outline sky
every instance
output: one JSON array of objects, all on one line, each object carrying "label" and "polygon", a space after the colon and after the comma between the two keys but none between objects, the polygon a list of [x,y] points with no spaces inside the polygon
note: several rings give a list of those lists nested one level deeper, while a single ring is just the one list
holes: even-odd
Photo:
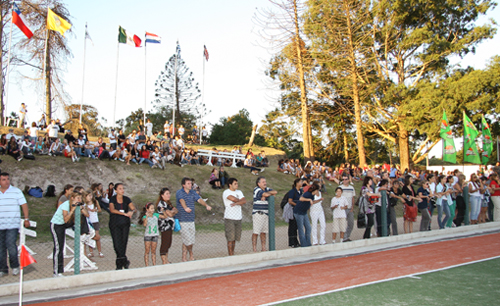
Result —
[{"label": "sky", "polygon": [[[138,1],[131,0],[83,1],[72,0],[65,2],[71,15],[72,33],[67,34],[73,57],[69,58],[64,75],[65,89],[71,97],[73,105],[82,102],[85,23],[94,45],[87,40],[83,99],[84,103],[94,106],[99,110],[99,117],[105,117],[110,125],[114,115],[115,85],[117,88],[115,120],[126,118],[131,112],[144,107],[146,99],[148,111],[152,108],[151,102],[154,98],[155,82],[170,57],[175,53],[176,41],[180,43],[182,57],[204,92],[203,101],[211,112],[204,121],[215,125],[220,118],[233,115],[243,108],[247,109],[254,124],[260,124],[266,113],[276,108],[279,92],[269,86],[269,79],[263,74],[273,52],[261,46],[266,44],[258,34],[259,29],[252,17],[260,9],[273,7],[269,0],[238,1],[230,0],[188,0],[182,1],[160,0]],[[10,76],[8,111],[18,111],[22,102],[28,103],[28,121],[38,121],[45,107],[42,95],[34,90],[31,82],[21,78],[17,67],[13,68]],[[475,54],[471,54],[462,59],[455,58],[451,61],[463,67],[471,66],[477,69],[485,68],[488,60],[500,51],[500,41],[497,34],[495,38],[479,45]],[[148,44],[146,48],[137,48],[117,42],[119,26],[143,39],[146,31],[161,36],[161,44]],[[496,8],[476,23],[481,24],[491,18],[500,21],[500,9]],[[205,44],[211,56],[204,66],[203,50]],[[58,109],[55,118],[63,118],[62,110]],[[14,37],[21,32],[14,26]],[[118,60],[118,79],[115,83]]]}]

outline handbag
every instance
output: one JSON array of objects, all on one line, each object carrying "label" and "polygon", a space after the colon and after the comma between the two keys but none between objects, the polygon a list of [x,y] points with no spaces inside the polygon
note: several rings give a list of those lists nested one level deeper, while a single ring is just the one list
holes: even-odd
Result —
[{"label": "handbag", "polygon": [[357,227],[361,229],[362,228],[366,228],[366,217],[365,213],[364,213],[360,211],[358,214],[357,221]]},{"label": "handbag", "polygon": [[174,232],[177,232],[181,230],[181,226],[179,221],[180,220],[176,219],[175,218],[174,229],[173,228]]}]

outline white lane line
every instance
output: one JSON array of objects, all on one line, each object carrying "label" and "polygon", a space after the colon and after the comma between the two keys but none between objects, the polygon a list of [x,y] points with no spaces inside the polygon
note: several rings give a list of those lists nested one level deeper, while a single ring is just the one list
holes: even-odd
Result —
[{"label": "white lane line", "polygon": [[261,305],[273,305],[304,299],[317,296],[323,295],[331,293],[343,291],[369,285],[381,283],[401,279],[411,277],[417,275],[422,275],[430,273],[442,271],[454,268],[468,265],[486,261],[495,259],[500,258],[500,256],[495,256],[493,257],[487,258],[469,262],[450,266],[437,269],[429,270],[424,272],[418,273],[414,273],[406,275],[380,280],[365,283],[346,287],[312,294],[307,295],[293,298],[274,302],[263,304]]}]

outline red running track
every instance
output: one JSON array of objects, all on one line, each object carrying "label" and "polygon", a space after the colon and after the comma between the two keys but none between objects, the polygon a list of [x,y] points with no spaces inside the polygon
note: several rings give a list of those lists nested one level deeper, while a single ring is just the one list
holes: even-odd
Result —
[{"label": "red running track", "polygon": [[79,298],[55,302],[41,303],[36,305],[70,305],[75,306],[104,305],[109,306],[110,303],[117,305],[154,305],[154,303],[191,305],[258,305],[347,287],[396,277],[419,273],[496,256],[500,255],[500,233],[419,245],[396,249],[290,266],[275,268],[173,284]]}]

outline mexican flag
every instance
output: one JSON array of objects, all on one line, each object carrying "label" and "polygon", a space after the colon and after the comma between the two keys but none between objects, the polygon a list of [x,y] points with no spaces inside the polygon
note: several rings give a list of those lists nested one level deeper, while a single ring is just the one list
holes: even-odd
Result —
[{"label": "mexican flag", "polygon": [[481,162],[477,147],[475,140],[479,133],[474,125],[467,115],[463,111],[464,121],[464,162],[468,162],[476,164],[480,164]]},{"label": "mexican flag", "polygon": [[141,45],[141,39],[136,35],[130,33],[124,29],[120,26],[119,27],[119,34],[118,39],[119,43],[122,43],[137,47],[140,47]]},{"label": "mexican flag", "polygon": [[488,124],[485,119],[483,114],[482,119],[482,135],[483,151],[481,155],[482,157],[482,164],[485,165],[488,163],[492,153],[493,149],[493,145],[491,137],[491,132]]},{"label": "mexican flag", "polygon": [[443,142],[443,161],[451,162],[452,163],[456,163],[456,151],[453,137],[445,111],[443,111],[443,117],[441,122],[440,137],[442,138]]}]

